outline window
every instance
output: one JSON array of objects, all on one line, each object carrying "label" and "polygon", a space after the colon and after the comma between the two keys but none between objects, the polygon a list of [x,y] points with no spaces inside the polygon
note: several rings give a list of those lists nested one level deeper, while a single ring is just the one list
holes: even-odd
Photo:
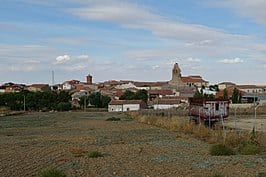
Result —
[{"label": "window", "polygon": [[219,103],[216,103],[215,106],[215,110],[218,111],[219,111]]}]

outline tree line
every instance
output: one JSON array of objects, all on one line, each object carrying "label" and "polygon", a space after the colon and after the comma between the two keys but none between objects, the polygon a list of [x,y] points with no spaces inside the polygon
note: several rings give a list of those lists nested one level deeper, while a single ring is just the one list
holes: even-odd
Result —
[{"label": "tree line", "polygon": [[60,92],[35,92],[23,91],[21,92],[0,94],[0,106],[7,107],[14,111],[24,110],[24,106],[25,106],[25,110],[32,111],[38,111],[42,110],[43,111],[56,110],[61,111],[70,110],[71,108],[71,102],[70,104],[71,97],[69,93],[64,91]]}]

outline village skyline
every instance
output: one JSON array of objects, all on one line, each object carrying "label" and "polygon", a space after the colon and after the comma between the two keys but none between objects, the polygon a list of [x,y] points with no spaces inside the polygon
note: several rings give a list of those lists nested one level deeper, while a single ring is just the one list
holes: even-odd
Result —
[{"label": "village skyline", "polygon": [[55,83],[61,83],[68,80],[76,79],[82,81],[87,74],[93,75],[95,83],[111,80],[156,81],[167,81],[171,76],[171,69],[174,63],[179,63],[183,75],[200,75],[212,84],[228,81],[240,84],[253,84],[262,85],[266,84],[264,76],[266,67],[266,14],[265,10],[266,2],[256,0],[243,2],[239,0],[213,1],[207,0],[197,1],[193,0],[181,1],[166,0],[161,2],[144,0],[104,0],[100,1],[90,0],[69,0],[65,1],[57,0],[48,0],[44,2],[40,0],[18,0],[13,1],[3,1],[1,6],[0,17],[0,84],[10,82],[30,84],[35,83],[51,83],[51,72],[54,71]]}]

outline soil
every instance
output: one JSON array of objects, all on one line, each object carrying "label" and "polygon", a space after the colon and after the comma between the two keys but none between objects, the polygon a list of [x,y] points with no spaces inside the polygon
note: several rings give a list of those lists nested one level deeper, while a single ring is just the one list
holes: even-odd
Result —
[{"label": "soil", "polygon": [[225,121],[225,125],[229,127],[238,129],[250,131],[250,133],[253,129],[254,126],[255,130],[261,132],[266,133],[266,115],[264,114],[260,114],[262,115],[258,115],[257,114],[256,119],[254,115],[237,115],[236,117],[232,116],[231,115],[227,121]]},{"label": "soil", "polygon": [[[41,170],[51,166],[61,169],[70,177],[161,177],[167,177],[188,176],[197,177],[214,176],[214,174],[220,174],[224,176],[233,177],[239,176],[244,177],[255,177],[260,172],[266,172],[266,157],[262,155],[258,155],[246,156],[242,155],[226,156],[213,156],[209,155],[209,149],[211,145],[178,132],[173,132],[160,128],[136,122],[125,115],[121,113],[88,113],[66,112],[62,113],[32,113],[16,116],[0,117],[0,177],[26,177],[37,176]],[[97,151],[103,154],[103,157],[95,158],[90,158],[88,154],[93,151]],[[106,119],[111,117],[120,118],[120,121],[106,121]]]}]

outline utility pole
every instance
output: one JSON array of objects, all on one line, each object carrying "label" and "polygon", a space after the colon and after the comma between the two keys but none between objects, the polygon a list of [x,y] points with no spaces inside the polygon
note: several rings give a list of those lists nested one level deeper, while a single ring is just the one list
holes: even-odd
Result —
[{"label": "utility pole", "polygon": [[54,85],[54,71],[52,69],[52,85]]},{"label": "utility pole", "polygon": [[26,100],[25,95],[23,95],[24,103],[24,109],[23,109],[25,113],[26,109]]},{"label": "utility pole", "polygon": [[84,113],[86,110],[86,94],[84,97]]},{"label": "utility pole", "polygon": [[261,105],[259,104],[255,106],[257,107],[254,108],[255,112],[254,113],[255,115],[254,116],[253,129],[254,131],[256,127],[256,122],[257,112],[256,114],[257,110],[257,108]]}]

